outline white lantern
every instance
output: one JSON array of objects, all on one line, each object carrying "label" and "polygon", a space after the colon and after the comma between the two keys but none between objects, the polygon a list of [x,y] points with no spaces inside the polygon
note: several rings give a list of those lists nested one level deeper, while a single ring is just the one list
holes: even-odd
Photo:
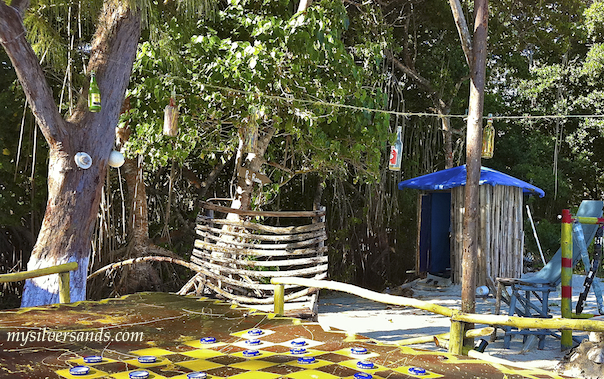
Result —
[{"label": "white lantern", "polygon": [[123,154],[118,151],[113,150],[110,154],[108,162],[109,166],[116,168],[117,168],[121,167],[124,163],[125,159]]},{"label": "white lantern", "polygon": [[92,164],[92,160],[90,156],[87,153],[83,152],[79,152],[75,155],[74,159],[76,163],[77,166],[82,169],[86,169],[90,168]]}]

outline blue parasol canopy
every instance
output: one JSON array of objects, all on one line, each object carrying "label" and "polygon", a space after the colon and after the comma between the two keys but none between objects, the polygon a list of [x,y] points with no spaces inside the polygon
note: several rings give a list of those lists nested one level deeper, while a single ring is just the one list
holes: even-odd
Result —
[{"label": "blue parasol canopy", "polygon": [[[410,188],[424,190],[445,190],[465,185],[467,176],[466,165],[456,167],[432,173],[403,181],[398,184],[398,189]],[[492,169],[482,166],[479,184],[501,185],[519,187],[526,193],[538,194],[540,198],[545,196],[545,192],[541,189],[519,179]]]}]

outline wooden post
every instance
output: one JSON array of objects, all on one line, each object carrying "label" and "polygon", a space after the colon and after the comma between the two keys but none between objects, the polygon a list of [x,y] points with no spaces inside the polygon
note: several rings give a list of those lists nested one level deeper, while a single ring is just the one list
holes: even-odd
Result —
[{"label": "wooden post", "polygon": [[[573,255],[572,232],[572,220],[570,212],[568,209],[563,209],[562,214],[561,239],[561,314],[563,318],[572,318],[571,302],[572,298],[572,265]],[[563,330],[561,340],[561,350],[566,350],[572,348],[573,343],[571,330]]]},{"label": "wooden post", "polygon": [[62,272],[58,274],[59,276],[59,299],[60,303],[69,303],[71,302],[70,295],[70,272]]},{"label": "wooden post", "polygon": [[[462,288],[461,311],[467,313],[475,312],[476,267],[475,263],[478,255],[478,227],[479,185],[481,169],[482,133],[482,119],[484,100],[484,91],[486,72],[487,37],[488,23],[488,0],[474,0],[474,7],[475,19],[472,51],[470,91],[466,144],[466,163],[467,175],[465,189],[465,210],[463,228],[463,238],[464,236],[462,263]],[[473,327],[470,325],[465,325],[466,330]],[[468,345],[473,341],[466,341]]]},{"label": "wooden post", "polygon": [[275,284],[274,289],[274,313],[277,315],[284,315],[284,285],[282,284]]},{"label": "wooden post", "polygon": [[[465,323],[457,321],[451,320],[450,336],[448,349],[449,353],[458,355],[462,355],[463,351],[464,340],[465,328]],[[459,311],[454,311],[454,315],[459,313]]]}]

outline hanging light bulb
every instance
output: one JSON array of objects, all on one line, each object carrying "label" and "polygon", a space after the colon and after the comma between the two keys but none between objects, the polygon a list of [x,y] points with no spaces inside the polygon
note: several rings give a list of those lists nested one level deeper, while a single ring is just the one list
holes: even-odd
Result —
[{"label": "hanging light bulb", "polygon": [[494,146],[494,142],[495,130],[493,126],[493,115],[489,113],[488,117],[487,124],[483,129],[482,142],[482,152],[481,157],[487,159],[493,158]]}]

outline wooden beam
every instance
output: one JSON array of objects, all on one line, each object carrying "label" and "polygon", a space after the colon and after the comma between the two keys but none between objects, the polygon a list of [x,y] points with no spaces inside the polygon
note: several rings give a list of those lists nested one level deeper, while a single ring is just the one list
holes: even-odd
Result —
[{"label": "wooden beam", "polygon": [[78,268],[77,262],[72,262],[40,269],[27,271],[0,275],[0,283],[13,282],[24,280],[47,275],[56,274],[72,271]]},{"label": "wooden beam", "polygon": [[205,209],[212,210],[228,214],[229,213],[233,213],[238,215],[249,216],[277,217],[319,217],[326,214],[325,210],[309,211],[259,211],[243,210],[227,207],[215,205],[207,202],[202,201],[200,204]]}]

